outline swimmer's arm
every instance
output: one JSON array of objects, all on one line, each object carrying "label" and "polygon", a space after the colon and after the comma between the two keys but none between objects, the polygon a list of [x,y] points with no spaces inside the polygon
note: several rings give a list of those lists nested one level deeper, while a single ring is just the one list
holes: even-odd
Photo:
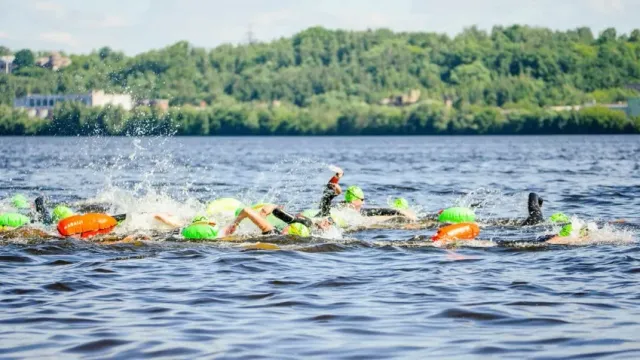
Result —
[{"label": "swimmer's arm", "polygon": [[168,226],[175,228],[180,228],[182,225],[173,220],[169,217],[163,214],[155,214],[153,218],[163,223]]},{"label": "swimmer's arm", "polygon": [[260,210],[260,215],[264,216],[265,217],[273,213],[274,211],[277,207],[276,205],[269,205],[271,204],[263,206]]},{"label": "swimmer's arm", "polygon": [[330,216],[331,204],[332,200],[343,192],[341,188],[337,183],[329,183],[323,193],[320,203],[320,212],[317,217],[325,217]]},{"label": "swimmer's arm", "polygon": [[404,216],[409,220],[413,221],[417,221],[418,219],[416,215],[413,211],[409,210],[400,210],[400,213]]},{"label": "swimmer's arm", "polygon": [[268,232],[274,230],[274,226],[269,223],[266,218],[262,216],[254,210],[248,207],[244,208],[236,218],[234,222],[230,227],[237,228],[241,221],[247,218],[253,222],[262,232]]}]

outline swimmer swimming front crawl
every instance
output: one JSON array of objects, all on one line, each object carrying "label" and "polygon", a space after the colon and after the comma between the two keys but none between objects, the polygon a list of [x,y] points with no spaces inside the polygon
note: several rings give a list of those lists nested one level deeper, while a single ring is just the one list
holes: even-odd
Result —
[{"label": "swimmer swimming front crawl", "polygon": [[[340,205],[340,207],[353,209],[358,212],[363,216],[368,217],[403,217],[410,220],[417,220],[416,216],[412,211],[408,209],[408,204],[402,204],[405,208],[399,206],[396,208],[374,208],[368,209],[364,208],[365,198],[363,190],[357,186],[353,185],[348,187],[344,193],[345,200]],[[320,203],[320,211],[317,216],[324,217],[331,217],[331,204],[334,198],[343,193],[342,189],[338,183],[345,173],[340,168],[334,167],[336,173],[329,181],[323,193]]]},{"label": "swimmer swimming front crawl", "polygon": [[[253,222],[262,232],[263,235],[275,235],[279,234],[286,235],[295,235],[305,237],[311,236],[311,230],[318,230],[323,231],[328,229],[333,225],[333,221],[329,218],[321,218],[313,220],[301,214],[294,216],[287,213],[279,207],[274,205],[265,205],[258,211],[248,207],[242,209],[230,227],[230,232],[234,233],[241,221],[247,218]],[[266,219],[271,213],[288,225],[282,229],[278,229]]]}]

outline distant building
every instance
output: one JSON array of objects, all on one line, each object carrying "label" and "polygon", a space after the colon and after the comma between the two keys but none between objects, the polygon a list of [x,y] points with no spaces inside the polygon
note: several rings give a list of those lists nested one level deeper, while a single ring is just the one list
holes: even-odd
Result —
[{"label": "distant building", "polygon": [[38,58],[35,62],[37,66],[44,67],[56,71],[59,69],[69,66],[72,62],[70,58],[62,56],[62,55],[56,52],[52,52],[49,56],[45,57]]},{"label": "distant building", "polygon": [[165,112],[168,111],[169,107],[169,100],[167,99],[145,99],[137,101],[136,105],[139,106],[143,106],[154,107],[159,109]]},{"label": "distant building", "polygon": [[0,68],[3,73],[7,74],[11,73],[14,67],[13,63],[15,59],[15,56],[14,56],[8,55],[10,56],[1,56],[0,59]]},{"label": "distant building", "polygon": [[613,110],[617,110],[622,111],[628,114],[629,112],[629,107],[628,103],[621,102],[617,103],[607,104],[596,104],[595,102],[591,102],[583,105],[574,105],[552,106],[547,108],[556,112],[569,111],[578,111],[582,109],[591,107],[596,106],[604,107]]},{"label": "distant building", "polygon": [[630,89],[633,89],[637,91],[640,91],[640,83],[630,83],[632,84],[627,84],[626,87]]},{"label": "distant building", "polygon": [[422,92],[418,89],[412,89],[409,93],[383,98],[380,102],[381,105],[398,106],[405,106],[415,104],[419,99]]},{"label": "distant building", "polygon": [[36,116],[44,118],[50,115],[56,104],[63,102],[77,102],[93,107],[106,105],[119,106],[126,110],[131,110],[134,105],[130,94],[107,94],[101,91],[94,91],[84,94],[48,95],[44,95],[36,94],[14,99],[14,108],[19,108],[27,110],[30,116]]}]

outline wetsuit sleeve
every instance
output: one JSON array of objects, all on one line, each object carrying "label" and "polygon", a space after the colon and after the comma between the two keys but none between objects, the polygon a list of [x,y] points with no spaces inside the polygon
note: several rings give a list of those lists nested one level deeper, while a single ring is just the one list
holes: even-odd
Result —
[{"label": "wetsuit sleeve", "polygon": [[388,208],[368,208],[366,209],[362,209],[360,213],[364,216],[404,216],[399,210]]},{"label": "wetsuit sleeve", "polygon": [[332,200],[337,197],[333,188],[328,184],[326,188],[323,193],[320,203],[320,213],[315,217],[325,217],[330,216],[331,204]]},{"label": "wetsuit sleeve", "polygon": [[273,210],[272,214],[277,218],[288,224],[290,224],[295,218],[295,217],[289,214],[278,208],[277,208]]},{"label": "wetsuit sleeve", "polygon": [[525,243],[543,243],[548,241],[556,236],[555,234],[549,234],[551,235],[546,235],[540,236],[533,238],[524,239],[510,240],[493,240],[494,243],[501,246],[507,246]]},{"label": "wetsuit sleeve", "polygon": [[522,224],[522,226],[526,226],[535,225],[544,222],[544,220],[541,208],[543,201],[536,193],[530,193],[528,201],[528,208],[529,216]]},{"label": "wetsuit sleeve", "polygon": [[309,218],[305,217],[295,217],[285,212],[278,208],[276,208],[272,213],[275,217],[279,219],[288,224],[296,223],[300,223],[308,227],[311,227],[313,223],[312,222]]},{"label": "wetsuit sleeve", "polygon": [[33,219],[32,217],[32,222],[41,222],[48,225],[52,223],[53,221],[49,213],[44,204],[44,200],[41,196],[35,199],[36,214],[35,212]]}]

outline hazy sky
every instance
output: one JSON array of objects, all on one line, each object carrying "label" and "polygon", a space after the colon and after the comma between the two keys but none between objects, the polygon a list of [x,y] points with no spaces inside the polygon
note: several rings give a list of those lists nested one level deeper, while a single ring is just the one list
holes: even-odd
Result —
[{"label": "hazy sky", "polygon": [[395,30],[444,32],[454,34],[471,25],[489,30],[493,25],[525,24],[562,29],[590,26],[596,33],[607,27],[614,27],[620,32],[629,32],[635,27],[640,27],[640,0],[316,0],[66,0],[0,0],[0,44],[14,49],[27,48],[46,50],[56,49],[71,52],[87,52],[105,45],[133,54],[155,48],[160,48],[180,40],[186,40],[195,45],[211,48],[226,42],[236,43],[246,41],[250,25],[256,39],[263,41],[290,35],[310,26],[319,25],[329,28],[360,29],[385,27]]}]

